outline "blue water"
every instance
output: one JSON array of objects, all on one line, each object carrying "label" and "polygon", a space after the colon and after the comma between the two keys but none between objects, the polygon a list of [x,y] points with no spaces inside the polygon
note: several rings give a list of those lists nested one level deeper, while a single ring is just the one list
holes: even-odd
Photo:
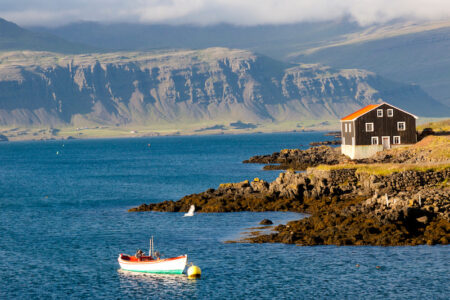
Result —
[{"label": "blue water", "polygon": [[[255,154],[263,154],[307,144],[311,141],[326,140],[322,133],[280,134],[189,137],[162,137],[134,139],[0,143],[0,299],[46,298],[61,299],[75,298],[142,299],[218,298],[223,299],[333,298],[408,299],[448,299],[450,295],[450,251],[448,246],[391,247],[302,247],[278,244],[228,244],[223,241],[239,238],[242,232],[266,218],[282,223],[302,216],[292,213],[250,213],[198,214],[191,218],[183,218],[181,213],[127,213],[126,209],[144,203],[178,199],[187,194],[199,192],[224,182],[234,182],[257,177],[269,180],[276,178],[278,171],[262,171],[260,165],[241,164],[241,161]],[[123,252],[133,254],[137,248],[148,249],[148,237],[154,236],[157,247],[166,257],[188,253],[190,260],[201,267],[203,275],[200,280],[189,280],[184,276],[142,275],[118,271],[117,254]]]}]

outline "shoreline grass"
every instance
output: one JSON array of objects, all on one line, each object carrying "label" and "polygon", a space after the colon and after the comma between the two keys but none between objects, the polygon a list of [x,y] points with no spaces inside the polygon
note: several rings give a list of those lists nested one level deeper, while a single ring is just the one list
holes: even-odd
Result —
[{"label": "shoreline grass", "polygon": [[431,122],[425,123],[417,126],[417,130],[420,131],[424,130],[426,128],[431,128],[433,131],[438,132],[449,132],[450,130],[450,119],[446,119],[441,121]]},{"label": "shoreline grass", "polygon": [[390,175],[394,173],[398,173],[408,171],[417,171],[421,172],[434,171],[441,171],[446,169],[450,169],[450,162],[444,162],[440,163],[420,163],[414,164],[390,163],[358,164],[350,164],[328,165],[320,165],[311,169],[326,171],[338,170],[343,169],[356,169],[356,173],[364,173],[372,175],[383,176]]}]

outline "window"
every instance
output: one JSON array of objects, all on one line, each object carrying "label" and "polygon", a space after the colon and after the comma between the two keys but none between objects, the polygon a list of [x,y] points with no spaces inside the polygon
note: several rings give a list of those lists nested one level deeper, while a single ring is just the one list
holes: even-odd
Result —
[{"label": "window", "polygon": [[365,123],[366,131],[367,132],[373,132],[374,130],[374,124],[372,123]]},{"label": "window", "polygon": [[351,123],[347,124],[349,125],[349,132],[353,131],[352,130],[352,124]]},{"label": "window", "polygon": [[389,117],[393,117],[393,109],[387,109],[387,116]]},{"label": "window", "polygon": [[377,117],[383,117],[383,109],[377,109]]},{"label": "window", "polygon": [[400,144],[401,143],[400,140],[400,136],[394,136],[393,139],[393,144]]},{"label": "window", "polygon": [[405,131],[406,127],[406,126],[405,122],[397,122],[397,127],[398,131]]},{"label": "window", "polygon": [[379,143],[378,137],[371,137],[371,144],[374,145],[378,145]]},{"label": "window", "polygon": [[345,128],[345,131],[343,132],[348,132],[348,124],[346,123],[344,124]]}]

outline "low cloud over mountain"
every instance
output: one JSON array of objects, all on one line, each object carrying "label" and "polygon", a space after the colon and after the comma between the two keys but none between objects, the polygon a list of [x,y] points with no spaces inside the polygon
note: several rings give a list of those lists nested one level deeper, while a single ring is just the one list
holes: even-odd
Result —
[{"label": "low cloud over mountain", "polygon": [[177,24],[208,24],[227,23],[241,25],[281,24],[309,21],[320,21],[347,18],[354,20],[362,25],[386,22],[397,19],[422,20],[434,20],[448,18],[450,14],[450,2],[446,0],[298,0],[173,0],[166,1],[156,0],[88,0],[69,1],[49,0],[2,0],[0,4],[0,10],[3,17],[23,25],[59,25],[81,20],[105,22],[131,22]]}]

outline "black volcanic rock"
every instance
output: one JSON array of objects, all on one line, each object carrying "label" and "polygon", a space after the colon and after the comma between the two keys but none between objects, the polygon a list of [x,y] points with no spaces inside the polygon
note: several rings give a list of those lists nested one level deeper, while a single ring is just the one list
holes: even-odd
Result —
[{"label": "black volcanic rock", "polygon": [[331,140],[333,141],[328,141],[314,142],[310,142],[309,145],[312,146],[330,145],[341,145],[341,140]]},{"label": "black volcanic rock", "polygon": [[247,160],[243,161],[243,163],[251,163],[268,164],[263,168],[266,170],[285,170],[289,169],[300,170],[304,170],[309,167],[313,167],[322,164],[334,165],[348,160],[345,156],[340,153],[340,148],[334,148],[326,146],[320,146],[318,147],[313,147],[306,150],[294,149],[284,149],[279,152],[276,152],[270,155],[260,155],[254,156]]},{"label": "black volcanic rock", "polygon": [[258,224],[263,225],[271,225],[274,223],[270,220],[268,219],[264,219]]},{"label": "black volcanic rock", "polygon": [[[129,210],[130,212],[147,211],[186,212],[193,203],[199,212],[273,211],[286,211],[305,212],[311,215],[306,218],[275,227],[276,233],[248,237],[243,241],[257,243],[267,242],[288,243],[302,245],[385,245],[448,244],[450,237],[450,188],[444,185],[450,173],[450,168],[439,171],[417,171],[411,170],[384,176],[377,176],[364,173],[358,173],[352,167],[330,170],[308,169],[307,173],[297,173],[290,171],[280,174],[278,178],[271,183],[256,179],[252,182],[229,183],[221,184],[218,189],[211,189],[201,193],[186,196],[177,201],[167,201],[159,203],[145,204]],[[386,202],[385,194],[390,196]]]}]

